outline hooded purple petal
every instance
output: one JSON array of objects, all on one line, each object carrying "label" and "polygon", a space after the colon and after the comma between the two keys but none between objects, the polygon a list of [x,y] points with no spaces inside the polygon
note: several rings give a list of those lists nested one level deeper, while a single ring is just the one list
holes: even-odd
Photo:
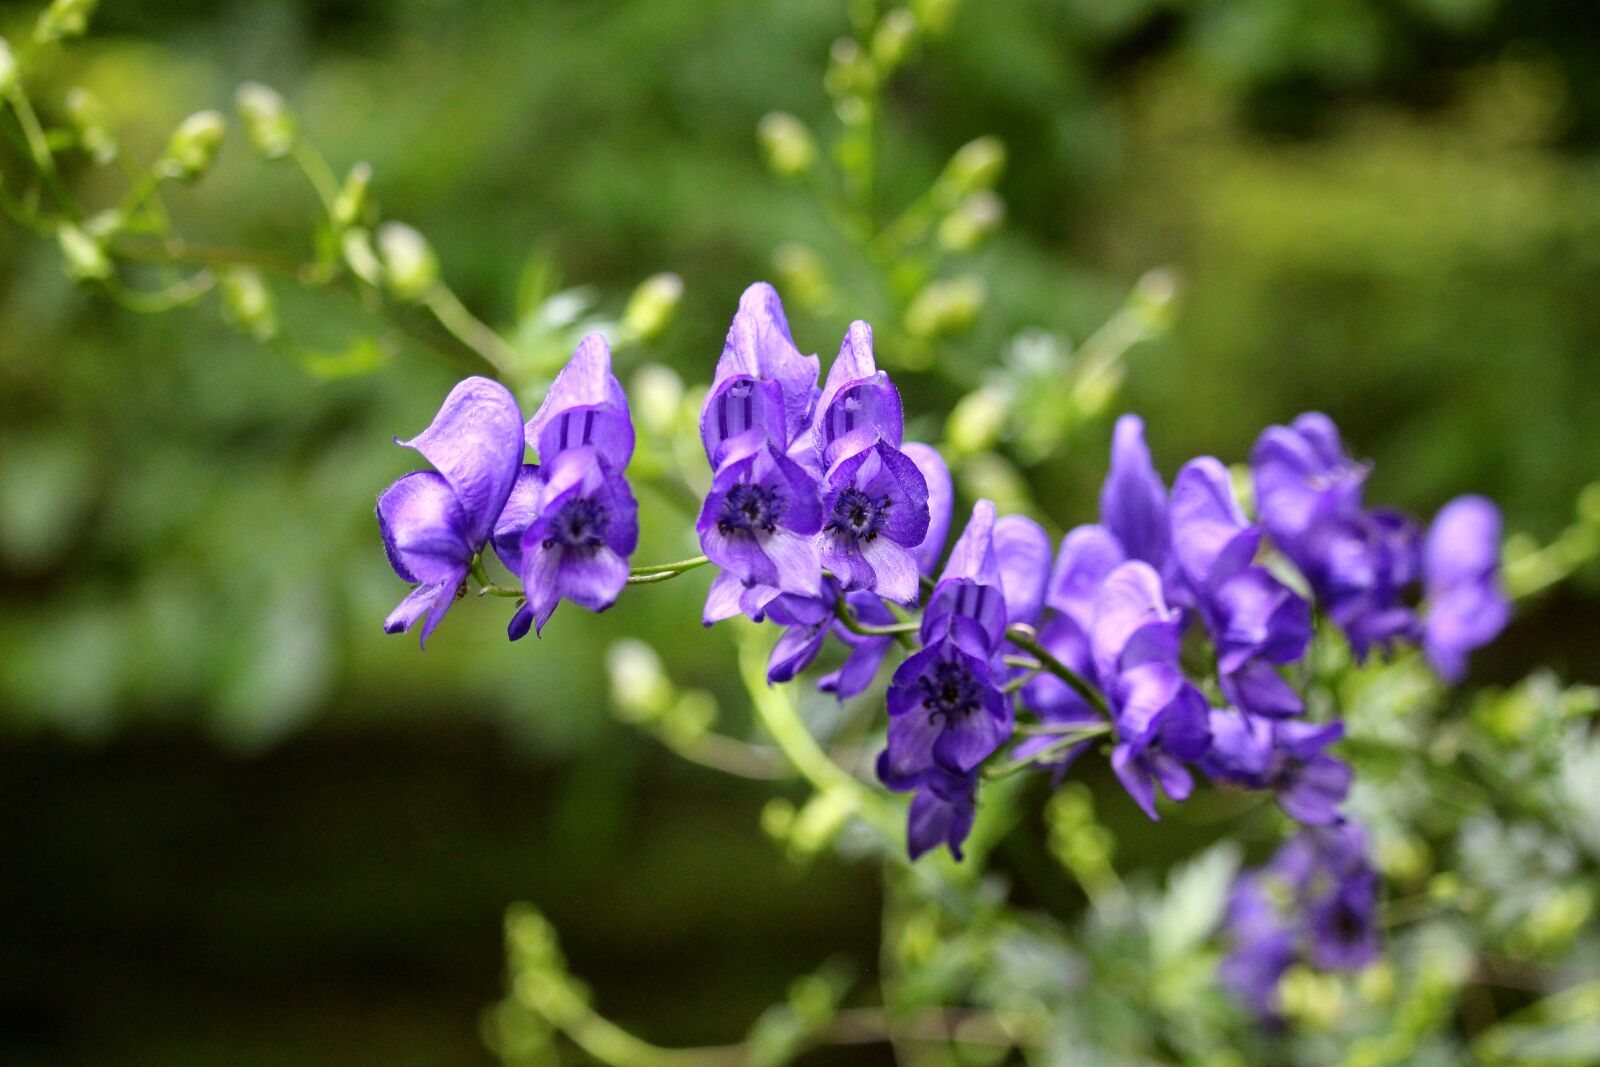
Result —
[{"label": "hooded purple petal", "polygon": [[543,492],[543,480],[537,465],[525,464],[519,469],[518,477],[494,527],[492,542],[496,554],[510,572],[521,575],[521,539],[527,528],[536,519]]},{"label": "hooded purple petal", "polygon": [[1114,429],[1110,468],[1100,499],[1102,525],[1116,536],[1128,557],[1145,561],[1160,570],[1165,563],[1168,540],[1167,500],[1164,484],[1155,469],[1145,440],[1142,420],[1135,415],[1125,415],[1118,419]]},{"label": "hooded purple petal", "polygon": [[1177,619],[1163,598],[1161,578],[1150,565],[1142,561],[1130,561],[1115,568],[1106,578],[1097,597],[1090,635],[1092,652],[1098,676],[1109,683],[1126,669],[1152,659],[1176,659],[1178,635]]},{"label": "hooded purple petal", "polygon": [[1069,532],[1063,540],[1049,583],[1046,600],[1049,606],[1069,616],[1086,631],[1092,626],[1095,602],[1105,578],[1127,558],[1118,540],[1103,527],[1096,525],[1080,526]]},{"label": "hooded purple petal", "polygon": [[1511,609],[1499,578],[1501,529],[1500,515],[1494,505],[1483,497],[1469,496],[1456,499],[1441,509],[1430,528],[1422,555],[1427,604],[1424,626],[1424,649],[1432,665],[1446,681],[1455,682],[1465,673],[1467,654],[1492,640],[1505,627]]},{"label": "hooded purple petal", "polygon": [[1004,593],[1007,622],[1032,624],[1037,621],[1042,606],[1050,572],[1052,548],[1049,537],[1038,523],[1023,515],[1007,515],[995,522],[993,535],[994,549]]},{"label": "hooded purple petal", "polygon": [[903,454],[915,464],[924,479],[928,492],[929,525],[924,539],[915,549],[919,570],[924,575],[931,575],[936,568],[945,546],[953,507],[954,495],[953,482],[947,466],[933,446],[911,441],[903,446]]},{"label": "hooded purple petal", "polygon": [[463,380],[450,392],[430,426],[415,438],[399,443],[417,450],[437,469],[455,493],[463,519],[462,534],[475,551],[486,543],[519,471],[524,450],[519,409],[512,395],[501,384],[479,376]]},{"label": "hooded purple petal", "polygon": [[927,645],[949,635],[971,654],[986,657],[997,647],[1007,624],[1006,607],[998,559],[994,549],[995,507],[989,500],[980,500],[974,506],[971,517],[952,550],[944,571],[927,604],[921,627],[922,640]]},{"label": "hooded purple petal", "polygon": [[779,296],[770,284],[759,282],[748,287],[742,295],[717,366],[713,389],[729,377],[740,375],[775,383],[779,386],[784,414],[781,448],[796,439],[809,422],[816,397],[820,364],[817,355],[803,356],[795,346]]},{"label": "hooded purple petal", "polygon": [[1250,564],[1259,541],[1259,532],[1248,523],[1233,496],[1230,476],[1226,468],[1214,457],[1200,457],[1184,465],[1174,482],[1171,506],[1171,549],[1185,577],[1197,592],[1222,582]]},{"label": "hooded purple petal", "polygon": [[713,470],[772,446],[782,449],[785,444],[784,408],[783,395],[779,383],[742,376],[732,376],[719,381],[707,395],[700,416],[700,432],[705,451]]},{"label": "hooded purple petal", "polygon": [[619,473],[627,467],[634,448],[634,434],[625,391],[611,371],[610,350],[602,334],[590,333],[582,339],[570,360],[558,374],[541,405],[524,429],[527,443],[538,451],[541,464],[548,465],[560,451],[591,446],[610,467]]},{"label": "hooded purple petal", "polygon": [[467,523],[454,490],[442,475],[432,472],[414,472],[396,481],[378,497],[376,512],[386,552],[394,570],[403,580],[424,584],[437,583],[457,574],[464,574],[474,553],[466,528]]}]

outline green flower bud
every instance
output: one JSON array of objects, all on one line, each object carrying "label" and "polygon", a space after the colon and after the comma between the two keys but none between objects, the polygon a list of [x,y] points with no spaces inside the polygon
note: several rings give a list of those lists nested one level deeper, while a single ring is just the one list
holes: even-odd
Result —
[{"label": "green flower bud", "polygon": [[367,211],[369,191],[373,173],[370,164],[360,161],[352,167],[336,197],[332,209],[333,221],[337,227],[344,228],[355,225]]},{"label": "green flower bud", "polygon": [[96,163],[103,166],[116,159],[119,150],[117,142],[110,130],[108,117],[102,102],[86,89],[75,87],[66,94],[65,105],[68,121],[77,137],[79,145]]},{"label": "green flower bud", "polygon": [[344,231],[340,237],[340,246],[344,261],[354,274],[369,285],[377,287],[382,284],[384,274],[382,265],[373,249],[370,232],[364,228],[356,227]]},{"label": "green flower bud", "polygon": [[992,191],[984,190],[962,200],[939,224],[937,235],[941,246],[955,252],[971,252],[998,229],[1004,218],[1004,202]]},{"label": "green flower bud", "polygon": [[234,267],[223,272],[218,280],[224,315],[228,322],[245,334],[263,342],[271,340],[278,333],[278,321],[274,296],[260,272],[252,268]]},{"label": "green flower bud", "polygon": [[17,65],[14,53],[4,38],[0,36],[0,93],[9,92],[18,82]]},{"label": "green flower bud", "polygon": [[650,433],[662,436],[669,434],[676,425],[684,396],[684,387],[681,377],[672,369],[660,364],[648,363],[641,366],[633,375],[629,392],[632,414],[636,421]]},{"label": "green flower bud", "polygon": [[959,0],[911,0],[911,11],[924,32],[931,36],[942,35],[948,28]]},{"label": "green flower bud", "polygon": [[421,299],[437,282],[439,267],[437,257],[424,236],[414,228],[403,223],[390,221],[381,225],[377,232],[378,253],[382,263],[384,276],[391,292],[401,300],[411,301]]},{"label": "green flower bud", "polygon": [[160,165],[166,175],[186,181],[194,181],[212,165],[226,130],[225,118],[216,110],[206,110],[191,115],[178,126],[168,144],[165,156]]},{"label": "green flower bud", "polygon": [[964,145],[956,151],[935,183],[934,192],[939,202],[953,205],[964,197],[993,187],[1003,172],[1006,160],[1006,149],[997,137],[990,135],[978,138]]},{"label": "green flower bud", "polygon": [[653,720],[666,713],[676,700],[676,689],[666,674],[660,658],[651,646],[637,639],[625,638],[612,643],[605,653],[605,665],[610,681],[613,703],[619,716],[628,721],[641,722]]},{"label": "green flower bud", "polygon": [[946,424],[946,442],[959,455],[970,455],[985,451],[994,446],[1007,420],[1009,404],[1003,391],[986,385],[962,397],[952,409]]},{"label": "green flower bud", "polygon": [[277,91],[260,83],[250,82],[240,85],[236,92],[236,104],[249,142],[255,151],[267,160],[281,159],[291,151],[296,139],[296,126],[295,117]]},{"label": "green flower bud", "polygon": [[45,43],[82,36],[86,32],[89,20],[97,5],[97,0],[54,0],[39,17],[34,30],[34,41]]},{"label": "green flower bud", "polygon": [[802,175],[812,169],[816,156],[816,146],[810,130],[796,116],[783,112],[772,112],[763,117],[758,125],[758,137],[767,165],[780,176],[791,177]]},{"label": "green flower bud", "polygon": [[779,246],[774,252],[774,266],[786,298],[792,298],[798,305],[810,309],[818,309],[832,300],[832,286],[825,262],[811,247],[797,243],[786,243]]},{"label": "green flower bud", "polygon": [[648,341],[657,338],[670,324],[683,293],[683,280],[674,273],[659,273],[648,278],[635,288],[628,301],[623,314],[622,326],[627,333],[637,340]]},{"label": "green flower bud", "polygon": [[824,77],[824,88],[835,99],[861,95],[871,91],[876,83],[876,73],[870,59],[853,38],[843,37],[836,40],[830,50],[829,64]]},{"label": "green flower bud", "polygon": [[927,339],[954,333],[970,326],[982,309],[987,297],[986,286],[980,278],[970,275],[929,283],[913,299],[905,315],[905,328],[912,337]]},{"label": "green flower bud", "polygon": [[890,71],[898,67],[908,56],[915,42],[918,30],[917,21],[912,12],[904,8],[895,8],[886,13],[874,32],[870,47],[872,56],[880,72]]},{"label": "green flower bud", "polygon": [[81,281],[96,281],[108,279],[112,273],[112,264],[102,244],[79,228],[69,223],[62,223],[57,230],[57,239],[64,258],[66,271],[73,279]]}]

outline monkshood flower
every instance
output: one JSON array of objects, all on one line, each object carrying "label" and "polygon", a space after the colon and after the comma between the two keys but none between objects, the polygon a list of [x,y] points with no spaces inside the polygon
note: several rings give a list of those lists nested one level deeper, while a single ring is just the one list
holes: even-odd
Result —
[{"label": "monkshood flower", "polygon": [[1448,682],[1456,682],[1465,674],[1467,654],[1492,640],[1505,627],[1511,609],[1499,578],[1501,522],[1497,508],[1483,497],[1469,496],[1456,499],[1440,510],[1429,529],[1423,551],[1423,578],[1426,608],[1423,636],[1424,652],[1438,674]]},{"label": "monkshood flower", "polygon": [[515,400],[503,385],[475,376],[460,383],[450,392],[430,426],[421,435],[400,444],[416,449],[436,469],[408,474],[385,490],[377,502],[377,517],[389,562],[400,578],[418,585],[384,621],[388,633],[407,631],[425,614],[421,635],[423,644],[447,612],[475,558],[492,536],[495,524],[519,476],[524,448],[522,418]]},{"label": "monkshood flower", "polygon": [[769,586],[790,594],[818,596],[822,567],[816,535],[822,526],[816,481],[774,444],[765,441],[753,453],[726,459],[716,472],[696,524],[701,547],[709,559],[746,586]]},{"label": "monkshood flower", "polygon": [[939,845],[946,845],[956,860],[963,859],[962,845],[970,832],[975,817],[977,778],[975,773],[957,774],[936,766],[915,774],[907,775],[894,773],[886,750],[878,759],[877,772],[881,781],[890,789],[899,792],[915,791],[908,813],[907,842],[909,857],[914,860]]},{"label": "monkshood flower", "polygon": [[525,428],[526,442],[539,451],[540,466],[522,468],[495,530],[495,547],[502,560],[522,580],[526,601],[513,618],[508,631],[513,641],[525,635],[530,627],[541,630],[562,598],[598,613],[616,601],[628,578],[628,561],[638,542],[637,506],[623,472],[633,453],[634,435],[625,393],[611,370],[609,347],[598,333],[585,336]]},{"label": "monkshood flower", "polygon": [[[712,441],[727,441],[755,426],[781,450],[802,439],[816,401],[820,363],[817,355],[802,356],[794,344],[779,295],[771,285],[758,281],[744,291],[729,330],[710,393],[702,410],[702,433],[713,469],[719,464]],[[769,383],[775,390],[764,389]]]},{"label": "monkshood flower", "polygon": [[1256,1015],[1274,1021],[1282,1014],[1279,984],[1283,975],[1295,963],[1297,954],[1295,929],[1290,919],[1275,902],[1268,879],[1258,872],[1239,877],[1232,887],[1223,921],[1231,942],[1231,950],[1218,967],[1219,982],[1246,1004]]},{"label": "monkshood flower", "polygon": [[1188,798],[1194,782],[1185,762],[1203,757],[1209,745],[1209,708],[1202,694],[1185,678],[1178,664],[1180,615],[1164,601],[1160,576],[1144,561],[1128,561],[1108,574],[1097,597],[1089,644],[1097,674],[1112,711],[1116,737],[1112,758],[1113,769],[1129,794],[1152,819],[1159,819],[1155,806],[1156,786],[1177,802]]},{"label": "monkshood flower", "polygon": [[908,657],[894,673],[886,698],[889,721],[885,765],[891,775],[902,777],[916,775],[935,767],[963,776],[971,772],[1003,744],[1012,731],[1012,707],[986,657],[973,655],[954,639],[946,637]]},{"label": "monkshood flower", "polygon": [[1144,438],[1144,423],[1137,415],[1125,414],[1115,423],[1109,471],[1100,496],[1101,525],[1117,539],[1125,558],[1143,560],[1161,573],[1165,573],[1169,539],[1168,506],[1165,486],[1154,465]]},{"label": "monkshood flower", "polygon": [[1244,788],[1273,791],[1280,808],[1302,825],[1330,825],[1340,820],[1339,807],[1347,795],[1353,776],[1348,765],[1325,751],[1344,736],[1343,723],[1314,724],[1297,721],[1273,721],[1225,710],[1213,710],[1210,716],[1212,743],[1200,766],[1215,782]]},{"label": "monkshood flower", "polygon": [[924,646],[949,639],[973,656],[988,660],[1001,642],[1008,620],[1000,568],[994,545],[996,510],[992,502],[980,499],[975,505],[968,523],[952,549],[944,570],[928,600],[922,620],[920,634]]},{"label": "monkshood flower", "polygon": [[1270,716],[1298,715],[1304,708],[1299,696],[1274,668],[1302,658],[1312,633],[1309,605],[1263,567],[1253,563],[1260,540],[1260,529],[1248,522],[1234,499],[1229,472],[1215,457],[1200,457],[1183,466],[1174,482],[1171,504],[1171,550],[1200,616],[1214,641],[1219,679],[1224,695],[1243,711]]}]

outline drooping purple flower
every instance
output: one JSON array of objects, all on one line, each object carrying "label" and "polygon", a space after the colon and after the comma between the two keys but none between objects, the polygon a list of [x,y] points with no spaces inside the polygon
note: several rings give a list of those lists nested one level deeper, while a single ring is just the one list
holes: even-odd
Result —
[{"label": "drooping purple flower", "polygon": [[814,596],[820,593],[821,565],[816,535],[821,526],[821,510],[816,482],[775,444],[763,443],[763,447],[740,458],[731,459],[718,468],[696,524],[702,549],[713,562],[748,586],[770,586],[791,594]]},{"label": "drooping purple flower", "polygon": [[1185,464],[1174,482],[1171,505],[1171,551],[1193,600],[1215,644],[1219,678],[1224,694],[1245,712],[1273,716],[1297,715],[1304,708],[1298,695],[1273,668],[1302,658],[1311,636],[1310,606],[1263,567],[1253,564],[1261,531],[1247,521],[1233,496],[1228,470],[1213,457],[1202,457]]},{"label": "drooping purple flower", "polygon": [[1257,514],[1266,530],[1292,558],[1302,539],[1323,520],[1351,518],[1361,511],[1361,491],[1369,466],[1354,461],[1345,454],[1338,430],[1326,415],[1311,411],[1299,416],[1288,426],[1271,426],[1261,433],[1250,457],[1254,475]]},{"label": "drooping purple flower", "polygon": [[985,658],[970,654],[953,640],[944,639],[908,657],[895,672],[887,696],[889,723],[885,766],[896,776],[916,775],[936,765],[958,775],[971,772],[1009,737],[1012,726],[1011,704],[1002,692]]},{"label": "drooping purple flower", "polygon": [[1119,417],[1114,429],[1110,466],[1100,499],[1101,525],[1117,539],[1126,557],[1144,561],[1161,572],[1165,565],[1168,543],[1167,496],[1165,486],[1155,468],[1144,438],[1144,423],[1138,416],[1129,414]]},{"label": "drooping purple flower", "polygon": [[[746,288],[741,298],[716,369],[714,385],[702,415],[702,428],[720,384],[735,379],[776,384],[779,397],[777,427],[781,434],[780,448],[786,449],[808,425],[816,399],[820,363],[816,355],[802,356],[795,346],[779,296],[773,286],[761,281]],[[725,439],[731,435],[725,430],[719,435]]]},{"label": "drooping purple flower", "polygon": [[785,629],[769,656],[767,680],[770,685],[789,681],[809,667],[820,653],[835,617],[831,599],[821,596],[780,595],[762,606],[766,617]]},{"label": "drooping purple flower", "polygon": [[907,842],[909,857],[914,860],[939,845],[946,845],[957,862],[963,859],[962,846],[973,825],[976,807],[977,774],[956,774],[939,767],[932,767],[914,775],[897,774],[890,766],[889,755],[886,751],[878,758],[877,771],[881,781],[892,790],[899,792],[915,791],[908,815]]},{"label": "drooping purple flower", "polygon": [[1458,681],[1465,673],[1468,654],[1492,640],[1505,627],[1511,607],[1499,581],[1501,522],[1498,510],[1485,497],[1465,496],[1448,503],[1437,514],[1429,530],[1423,551],[1423,576],[1426,605],[1423,638],[1424,651],[1437,673],[1448,682]]},{"label": "drooping purple flower", "polygon": [[1330,825],[1340,820],[1339,807],[1348,793],[1352,777],[1349,766],[1325,751],[1343,737],[1343,723],[1314,724],[1296,721],[1275,721],[1217,709],[1210,714],[1212,744],[1201,764],[1212,780],[1245,788],[1273,791],[1281,808],[1302,825]]},{"label": "drooping purple flower", "polygon": [[397,575],[418,585],[384,621],[388,633],[406,631],[426,615],[421,634],[423,644],[446,613],[476,556],[490,540],[497,519],[519,476],[524,448],[522,418],[514,398],[502,385],[476,376],[459,383],[447,397],[429,428],[403,445],[418,450],[436,469],[411,473],[394,483],[377,499],[377,517],[387,556]]},{"label": "drooping purple flower", "polygon": [[823,487],[822,529],[819,536],[822,566],[837,577],[845,591],[868,590],[893,601],[910,604],[917,600],[919,574],[914,551],[925,539],[929,524],[928,487],[916,464],[888,442],[881,440],[839,460],[829,471]]}]

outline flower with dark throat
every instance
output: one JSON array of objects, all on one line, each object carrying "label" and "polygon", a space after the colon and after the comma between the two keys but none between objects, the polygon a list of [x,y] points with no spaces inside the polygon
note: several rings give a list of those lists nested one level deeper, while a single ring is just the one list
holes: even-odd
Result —
[{"label": "flower with dark throat", "polygon": [[908,812],[907,845],[909,857],[913,860],[941,845],[948,847],[953,858],[959,861],[963,859],[962,846],[972,827],[976,811],[977,777],[975,773],[960,774],[935,766],[916,774],[906,775],[896,774],[889,766],[889,753],[881,753],[877,763],[877,775],[887,787],[897,792],[915,792]]},{"label": "flower with dark throat", "polygon": [[814,479],[773,444],[767,443],[749,455],[726,462],[717,470],[696,524],[702,549],[712,562],[747,586],[769,586],[786,593],[811,596],[819,595],[822,565],[815,535],[821,527],[821,508]]},{"label": "flower with dark throat", "polygon": [[889,723],[884,765],[890,774],[902,777],[920,774],[935,766],[962,776],[971,772],[1009,737],[1012,727],[1012,710],[985,658],[972,655],[948,637],[908,657],[895,672],[887,696]]}]

